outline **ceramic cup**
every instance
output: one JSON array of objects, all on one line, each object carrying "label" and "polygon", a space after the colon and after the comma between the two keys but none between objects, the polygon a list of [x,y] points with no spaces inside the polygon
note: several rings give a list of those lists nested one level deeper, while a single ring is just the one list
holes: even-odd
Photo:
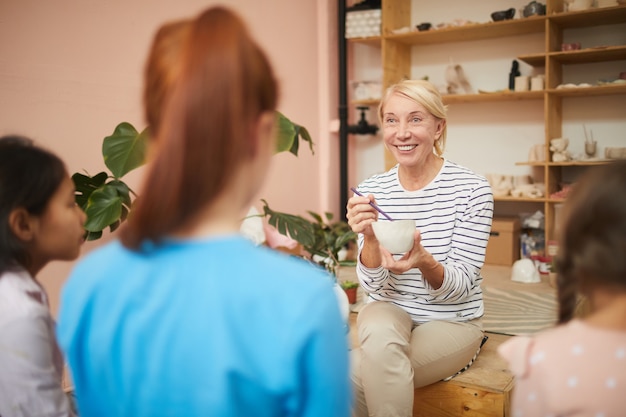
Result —
[{"label": "ceramic cup", "polygon": [[585,10],[591,8],[593,4],[593,0],[566,0],[567,7],[567,11],[576,11]]},{"label": "ceramic cup", "polygon": [[380,244],[392,254],[401,254],[407,252],[412,248],[414,241],[414,233],[416,229],[416,225],[414,220],[398,220],[390,221],[381,219],[379,221],[372,223],[373,230]]},{"label": "ceramic cup", "polygon": [[544,89],[544,78],[542,75],[538,75],[531,78],[530,83],[530,90],[533,91],[540,91]]},{"label": "ceramic cup", "polygon": [[524,75],[515,77],[515,91],[518,92],[528,91],[529,89],[529,80],[530,80],[529,76],[522,76]]},{"label": "ceramic cup", "polygon": [[529,152],[529,162],[544,162],[545,160],[545,144],[536,144],[532,146]]}]

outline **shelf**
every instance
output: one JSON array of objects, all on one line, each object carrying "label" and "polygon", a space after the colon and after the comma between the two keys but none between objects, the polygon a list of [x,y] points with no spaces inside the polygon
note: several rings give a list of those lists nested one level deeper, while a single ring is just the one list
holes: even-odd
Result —
[{"label": "shelf", "polygon": [[544,203],[547,199],[542,197],[540,198],[521,198],[509,196],[501,197],[503,196],[495,197],[494,195],[494,201],[507,202],[523,202],[540,203]]},{"label": "shelf", "polygon": [[546,16],[534,16],[532,17],[496,22],[481,23],[469,24],[462,26],[439,29],[433,29],[426,31],[414,31],[409,33],[397,34],[388,33],[384,35],[384,39],[396,41],[404,44],[413,45],[453,42],[500,38],[510,36],[516,36],[534,33],[540,33],[544,31]]},{"label": "shelf", "polygon": [[[460,107],[460,112],[472,111],[477,103],[506,103],[507,110],[513,111],[526,102],[535,107],[543,107],[543,142],[541,147],[549,157],[550,139],[564,135],[564,107],[577,100],[588,101],[587,97],[606,96],[615,108],[611,115],[621,123],[624,119],[616,116],[626,99],[626,82],[603,83],[598,80],[606,77],[597,64],[605,62],[617,78],[619,71],[613,68],[626,61],[626,42],[623,34],[626,23],[626,5],[589,9],[580,11],[553,13],[564,8],[565,0],[545,0],[549,15],[515,19],[498,22],[476,23],[418,32],[414,26],[418,13],[421,21],[427,18],[427,13],[422,13],[423,4],[415,0],[382,0],[382,24],[380,37],[349,40],[355,43],[375,45],[380,48],[383,88],[415,72],[414,67],[433,64],[426,58],[431,52],[428,47],[450,56],[459,49],[471,57],[472,49],[490,45],[469,44],[474,41],[491,40],[498,55],[509,60],[511,56],[544,74],[546,90],[519,92],[505,90],[490,92],[478,90],[476,94],[443,95],[443,103]],[[495,201],[503,205],[530,204],[542,207],[545,215],[546,240],[554,239],[556,228],[556,205],[564,201],[557,193],[564,177],[609,162],[599,159],[561,162],[543,161],[516,162],[515,165],[540,177],[548,190],[555,191],[540,198],[494,197]],[[560,51],[561,44],[571,37],[578,39],[587,48],[573,51]],[[553,88],[572,79],[580,83],[579,72],[588,77],[589,87]],[[352,101],[352,105],[378,106],[379,100]],[[476,56],[486,66],[491,56]],[[585,109],[598,104],[589,102],[581,107]],[[582,120],[586,113],[579,113],[573,117]],[[385,153],[386,168],[392,162]],[[395,30],[411,27],[403,33]],[[589,70],[583,64],[593,64]],[[493,137],[494,142],[502,139]],[[576,27],[584,30],[573,31]],[[488,113],[485,120],[490,121]]]},{"label": "shelf", "polygon": [[381,45],[381,38],[380,36],[376,36],[374,37],[370,37],[350,38],[346,38],[346,42],[353,44],[364,44],[364,45],[380,47]]},{"label": "shelf", "polygon": [[565,64],[603,62],[621,60],[626,60],[626,45],[622,45],[618,46],[597,47],[571,51],[561,51],[551,52],[547,54],[548,57],[554,59],[558,62]]},{"label": "shelf", "polygon": [[614,160],[608,159],[599,159],[591,161],[583,161],[579,160],[575,161],[559,162],[548,162],[547,165],[550,166],[560,167],[589,166],[594,166],[606,164]]},{"label": "shelf", "polygon": [[574,88],[548,89],[547,92],[553,95],[563,97],[581,97],[590,96],[613,95],[626,94],[626,84],[607,84],[597,86]]},{"label": "shelf", "polygon": [[618,6],[595,9],[589,9],[581,11],[560,13],[554,14],[549,17],[550,21],[557,24],[562,28],[574,28],[607,25],[622,23],[626,20],[626,6],[622,5],[623,6]]},{"label": "shelf", "polygon": [[542,167],[546,165],[546,162],[544,161],[535,161],[531,162],[529,161],[526,161],[522,162],[516,162],[515,165],[518,166],[527,166]]},{"label": "shelf", "polygon": [[536,67],[541,67],[545,66],[546,60],[546,54],[544,53],[540,53],[542,54],[537,54],[520,56],[519,55],[517,59],[526,63],[531,66]]},{"label": "shelf", "polygon": [[373,99],[370,99],[366,100],[353,100],[349,103],[353,106],[366,106],[368,107],[375,106],[377,107],[380,101],[381,100]]},{"label": "shelf", "polygon": [[[469,103],[490,102],[528,100],[536,100],[543,99],[543,95],[544,91],[535,91],[517,92],[506,90],[505,91],[489,93],[467,94],[443,95],[442,97],[444,104]],[[349,103],[354,106],[378,106],[380,100],[373,100],[353,100]]]},{"label": "shelf", "polygon": [[506,90],[505,91],[499,92],[475,94],[459,95],[445,95],[442,97],[445,104],[464,103],[490,102],[505,101],[530,100],[543,99],[543,91],[537,91],[517,92]]}]

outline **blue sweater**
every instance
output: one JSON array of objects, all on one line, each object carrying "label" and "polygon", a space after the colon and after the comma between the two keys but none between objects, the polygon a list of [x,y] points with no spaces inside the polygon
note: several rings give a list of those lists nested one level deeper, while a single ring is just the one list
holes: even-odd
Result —
[{"label": "blue sweater", "polygon": [[348,373],[348,343],[330,278],[325,272],[303,261],[254,245],[241,237],[234,235],[195,241],[172,241],[134,253],[115,241],[95,251],[78,264],[63,289],[57,334],[71,368],[81,417],[98,416],[178,416],[349,416],[351,391]]}]

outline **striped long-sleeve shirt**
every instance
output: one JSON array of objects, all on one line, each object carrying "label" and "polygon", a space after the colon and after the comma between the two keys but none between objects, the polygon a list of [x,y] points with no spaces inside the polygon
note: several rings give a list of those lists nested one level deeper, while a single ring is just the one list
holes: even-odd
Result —
[{"label": "striped long-sleeve shirt", "polygon": [[[357,268],[357,275],[362,286],[369,295],[369,300],[385,301],[394,303],[409,313],[416,324],[436,320],[465,321],[481,317],[484,312],[481,285],[482,279],[480,272],[483,264],[493,216],[493,196],[491,188],[486,179],[466,168],[449,161],[445,160],[442,168],[436,177],[424,188],[414,191],[407,191],[400,185],[397,166],[386,172],[367,179],[358,186],[358,190],[365,195],[373,194],[377,204],[394,219],[414,219],[421,234],[422,244],[444,268],[444,280],[440,288],[434,290],[423,277],[420,270],[415,268],[401,274],[395,274],[381,267],[368,269],[360,261],[360,252],[363,246],[363,236],[359,235],[358,241],[359,253]],[[377,221],[386,221],[383,217]]]}]

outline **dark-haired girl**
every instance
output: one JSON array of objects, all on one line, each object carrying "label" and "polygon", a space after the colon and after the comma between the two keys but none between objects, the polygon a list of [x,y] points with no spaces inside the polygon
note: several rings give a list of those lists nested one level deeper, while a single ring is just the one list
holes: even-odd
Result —
[{"label": "dark-haired girl", "polygon": [[75,203],[73,184],[62,161],[55,155],[34,145],[30,139],[13,136],[0,137],[0,416],[7,417],[34,416],[73,416],[70,404],[62,388],[63,358],[55,340],[54,323],[49,310],[47,294],[35,277],[48,262],[55,260],[73,260],[78,256],[83,239],[85,215]]}]

